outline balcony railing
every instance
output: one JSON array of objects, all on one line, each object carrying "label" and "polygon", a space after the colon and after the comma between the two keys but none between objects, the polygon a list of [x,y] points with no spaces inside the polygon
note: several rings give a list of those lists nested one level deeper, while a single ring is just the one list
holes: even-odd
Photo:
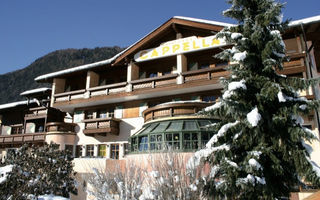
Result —
[{"label": "balcony railing", "polygon": [[119,135],[119,124],[120,120],[115,118],[97,118],[95,119],[86,119],[82,121],[86,124],[85,125],[84,134],[89,136],[93,136],[96,134],[102,135],[106,135],[109,133],[115,135]]},{"label": "balcony railing", "polygon": [[58,122],[51,122],[46,124],[46,132],[49,133],[54,133],[58,132],[65,133],[75,133],[75,128],[76,124],[72,123]]},{"label": "balcony railing", "polygon": [[173,103],[164,104],[155,106],[148,109],[143,112],[143,115],[145,122],[155,119],[157,119],[167,117],[171,117],[185,115],[191,115],[196,113],[206,107],[210,105],[211,105],[211,103],[197,102],[183,102],[185,103],[179,102],[171,102]]},{"label": "balcony railing", "polygon": [[47,115],[48,113],[48,109],[44,107],[37,107],[35,108],[30,108],[28,112],[25,114],[25,118],[28,119],[36,118],[41,117],[43,117]]},{"label": "balcony railing", "polygon": [[74,100],[77,99],[82,99],[84,96],[85,91],[87,90],[83,89],[80,89],[82,90],[79,90],[67,92],[56,94],[54,95],[55,101],[55,102],[68,101]]},{"label": "balcony railing", "polygon": [[94,96],[106,95],[113,94],[121,93],[126,91],[126,87],[127,83],[126,82],[123,82],[119,83],[113,84],[101,86],[90,88],[88,89],[89,93],[89,97]]},{"label": "balcony railing", "polygon": [[40,142],[44,142],[45,140],[45,133],[36,133],[34,134],[20,134],[0,136],[0,144],[5,144],[22,143],[29,143]]},{"label": "balcony railing", "polygon": [[131,81],[133,91],[141,89],[156,88],[162,87],[165,86],[172,85],[176,84],[176,77],[179,75],[177,74],[169,74],[171,75],[166,75],[158,77],[148,78],[137,80]]},{"label": "balcony railing", "polygon": [[279,73],[288,75],[292,74],[296,74],[306,72],[305,59],[306,54],[304,53],[294,53],[292,54],[287,54],[287,56],[291,59],[287,62],[285,62],[283,63],[283,67],[284,67],[282,71],[279,71]]},{"label": "balcony railing", "polygon": [[226,71],[226,66],[218,66],[220,67],[202,69],[193,71],[183,72],[182,75],[184,77],[184,81],[185,83],[194,81],[207,80],[213,80],[217,82],[217,83],[219,82],[219,78],[224,77],[226,77],[229,73],[230,72]]}]

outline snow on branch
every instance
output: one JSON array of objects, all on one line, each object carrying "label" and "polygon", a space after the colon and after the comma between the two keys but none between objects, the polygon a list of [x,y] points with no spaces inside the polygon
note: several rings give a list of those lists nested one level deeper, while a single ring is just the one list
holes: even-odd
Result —
[{"label": "snow on branch", "polygon": [[228,84],[228,90],[224,92],[223,97],[222,95],[223,99],[227,99],[231,97],[233,95],[234,91],[234,90],[238,89],[242,88],[240,89],[246,90],[247,88],[245,84],[245,80],[243,78],[241,81],[237,81],[231,82]]},{"label": "snow on branch", "polygon": [[222,103],[220,102],[218,102],[214,104],[205,108],[204,111],[208,112],[211,111],[215,110],[221,107],[222,105]]},{"label": "snow on branch", "polygon": [[247,56],[247,52],[245,51],[243,52],[235,53],[233,56],[233,60],[236,61],[243,61]]},{"label": "snow on branch", "polygon": [[261,165],[256,159],[252,158],[248,161],[249,165],[258,170],[261,169],[263,169]]},{"label": "snow on branch", "polygon": [[262,178],[257,176],[254,176],[250,174],[248,174],[246,178],[240,178],[237,180],[237,184],[247,184],[249,183],[253,185],[258,184],[265,185],[266,183],[265,179],[263,176]]},{"label": "snow on branch", "polygon": [[0,184],[6,181],[8,174],[12,171],[13,165],[5,165],[7,166],[0,167]]},{"label": "snow on branch", "polygon": [[306,156],[306,158],[312,167],[313,171],[315,172],[318,177],[320,177],[320,168],[316,163]]},{"label": "snow on branch", "polygon": [[215,147],[213,147],[202,149],[198,151],[188,160],[187,165],[187,169],[190,170],[194,169],[195,168],[200,165],[201,159],[205,159],[207,158],[214,152],[222,150],[229,151],[230,149],[230,145],[225,144]]},{"label": "snow on branch", "polygon": [[304,97],[291,97],[286,95],[281,91],[279,91],[277,95],[278,97],[279,102],[282,103],[280,102],[293,101],[300,101],[307,102],[308,100]]},{"label": "snow on branch", "polygon": [[261,116],[258,111],[257,107],[255,107],[252,111],[247,114],[247,120],[251,125],[253,127],[257,126],[259,121],[261,120]]},{"label": "snow on branch", "polygon": [[228,123],[222,126],[219,130],[217,134],[213,135],[211,139],[210,139],[206,145],[207,148],[213,147],[211,146],[218,141],[218,138],[222,137],[230,128],[236,126],[239,122],[240,121],[236,121],[232,123]]}]

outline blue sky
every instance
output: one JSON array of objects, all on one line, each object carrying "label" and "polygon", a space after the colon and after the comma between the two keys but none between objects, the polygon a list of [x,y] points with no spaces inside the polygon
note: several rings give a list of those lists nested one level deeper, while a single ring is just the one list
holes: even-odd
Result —
[{"label": "blue sky", "polygon": [[[16,0],[0,0],[0,74],[5,73],[26,67],[38,58],[58,49],[75,48],[91,48],[107,46],[118,46],[125,47],[130,45],[169,19],[173,16],[185,16],[233,23],[231,20],[222,16],[222,11],[230,7],[224,0],[163,0],[159,1],[143,0],[62,0],[47,1],[41,0],[30,0],[26,1]],[[313,16],[320,15],[320,5],[319,0],[287,0],[288,2],[285,9],[283,10],[285,19],[290,18],[294,20]]]}]

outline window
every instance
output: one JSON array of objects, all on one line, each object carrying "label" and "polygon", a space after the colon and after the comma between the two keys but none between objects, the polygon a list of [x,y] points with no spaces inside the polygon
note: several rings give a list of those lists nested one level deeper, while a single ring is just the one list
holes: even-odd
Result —
[{"label": "window", "polygon": [[171,74],[171,71],[164,71],[163,73],[162,71],[162,76]]},{"label": "window", "polygon": [[127,143],[122,144],[124,145],[124,153],[126,156],[129,152],[129,144]]},{"label": "window", "polygon": [[150,73],[149,76],[149,78],[157,77],[158,76],[157,73]]},{"label": "window", "polygon": [[82,146],[81,145],[77,145],[76,148],[76,150],[75,157],[78,158],[82,156]]},{"label": "window", "polygon": [[184,149],[198,149],[198,133],[194,132],[196,133],[184,133]]},{"label": "window", "polygon": [[148,136],[141,136],[143,137],[139,137],[139,151],[144,151],[148,150]]},{"label": "window", "polygon": [[178,133],[167,133],[165,138],[166,144],[166,148],[170,149],[168,150],[173,149],[180,149],[180,134]]},{"label": "window", "polygon": [[204,148],[213,135],[212,131],[211,133],[207,132],[201,132],[201,147]]},{"label": "window", "polygon": [[188,66],[188,71],[191,71],[199,69],[198,68],[198,63],[196,62],[195,62],[188,63],[188,64],[187,68]]},{"label": "window", "polygon": [[210,64],[209,66],[209,63],[204,63],[200,64],[200,69],[204,69],[209,68]]},{"label": "window", "polygon": [[132,152],[138,151],[138,139],[139,138],[135,137],[131,139],[131,151],[134,151]]},{"label": "window", "polygon": [[215,102],[216,101],[216,97],[214,96],[204,96],[203,99],[203,101],[208,102]]},{"label": "window", "polygon": [[99,118],[107,118],[108,113],[106,109],[102,109],[104,110],[99,110],[98,113]]},{"label": "window", "polygon": [[146,72],[145,71],[143,72],[139,72],[139,79],[142,79],[146,78]]},{"label": "window", "polygon": [[119,144],[111,144],[111,158],[114,159],[119,159]]},{"label": "window", "polygon": [[23,129],[22,125],[20,126],[12,126],[11,132],[12,136],[14,134],[22,134],[22,127]]},{"label": "window", "polygon": [[69,152],[69,154],[70,152],[72,156],[73,154],[73,145],[67,145],[66,143],[65,147],[65,151]]},{"label": "window", "polygon": [[106,157],[106,145],[99,145],[99,149],[98,156],[101,157]]},{"label": "window", "polygon": [[93,157],[94,155],[94,145],[86,145],[86,156],[89,157]]},{"label": "window", "polygon": [[93,119],[94,117],[94,112],[91,110],[87,111],[86,112],[86,119]]},{"label": "window", "polygon": [[150,150],[162,150],[162,134],[156,134],[154,135],[150,135]]}]

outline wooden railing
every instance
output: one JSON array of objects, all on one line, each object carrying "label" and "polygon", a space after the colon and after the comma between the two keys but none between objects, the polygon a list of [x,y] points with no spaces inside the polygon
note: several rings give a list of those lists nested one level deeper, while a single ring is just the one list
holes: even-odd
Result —
[{"label": "wooden railing", "polygon": [[0,137],[0,144],[10,144],[17,143],[40,142],[44,142],[45,140],[45,133],[35,133],[33,134],[23,134],[5,135],[6,136],[2,135]]},{"label": "wooden railing", "polygon": [[48,111],[48,109],[44,107],[38,107],[34,108],[30,108],[28,112],[25,115],[26,118],[32,118],[40,116],[44,116],[47,115]]},{"label": "wooden railing", "polygon": [[130,82],[132,85],[132,89],[133,91],[141,89],[154,88],[156,88],[164,86],[172,85],[176,84],[176,76],[177,78],[178,74],[168,74],[170,75],[166,75],[158,77],[148,78],[137,80],[132,81]]},{"label": "wooden railing", "polygon": [[230,72],[226,71],[226,66],[218,66],[220,67],[209,68],[192,71],[183,72],[182,75],[184,77],[184,81],[185,83],[194,81],[205,80],[214,80],[218,83],[219,82],[219,78],[224,77],[226,77],[229,73]]},{"label": "wooden railing", "polygon": [[49,133],[56,132],[69,133],[73,133],[75,132],[75,128],[76,124],[72,123],[58,122],[51,122],[46,124],[46,132]]},{"label": "wooden railing", "polygon": [[115,118],[98,118],[94,119],[86,119],[82,121],[86,124],[85,125],[84,134],[88,135],[93,136],[96,134],[105,135],[108,133],[115,134],[113,135],[118,135],[119,133],[119,124],[120,120]]},{"label": "wooden railing", "polygon": [[76,99],[82,99],[84,96],[85,91],[87,90],[83,89],[80,89],[82,90],[79,90],[67,92],[56,94],[54,95],[55,101],[56,102],[66,101],[70,101]]},{"label": "wooden railing", "polygon": [[123,82],[119,83],[113,84],[101,86],[90,88],[88,89],[89,93],[89,97],[94,96],[106,95],[113,94],[121,93],[126,91],[126,88],[127,82]]},{"label": "wooden railing", "polygon": [[196,113],[206,107],[212,104],[213,103],[195,102],[171,102],[173,103],[162,104],[150,108],[146,110],[142,113],[144,118],[145,122],[155,119],[167,117],[179,116],[184,115],[191,115]]},{"label": "wooden railing", "polygon": [[306,54],[304,53],[294,53],[292,54],[287,54],[290,60],[286,62],[283,63],[283,67],[284,67],[282,71],[277,71],[281,74],[287,74],[285,75],[296,74],[306,72],[305,60]]}]

